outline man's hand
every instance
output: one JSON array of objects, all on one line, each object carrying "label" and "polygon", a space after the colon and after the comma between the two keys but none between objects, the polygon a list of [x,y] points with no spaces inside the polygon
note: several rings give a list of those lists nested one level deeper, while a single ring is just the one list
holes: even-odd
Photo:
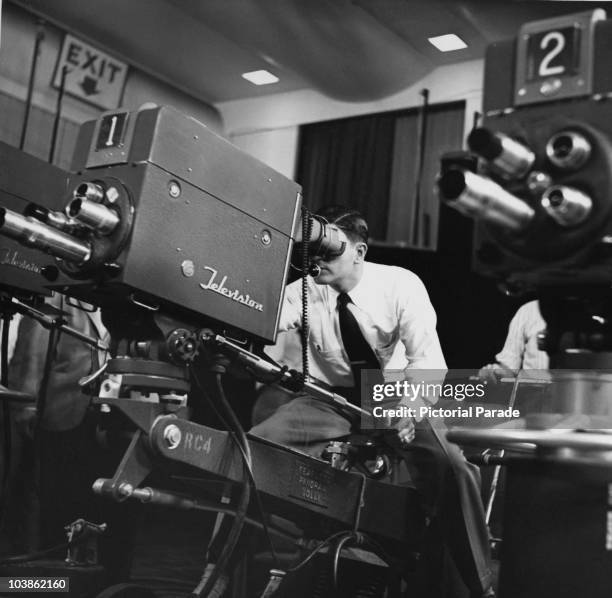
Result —
[{"label": "man's hand", "polygon": [[402,418],[395,426],[398,431],[398,436],[403,444],[408,444],[414,440],[415,434],[415,421],[413,417]]},{"label": "man's hand", "polygon": [[517,372],[499,363],[493,363],[485,366],[479,370],[478,377],[484,381],[496,384],[503,378],[511,377],[512,378],[516,377]]}]

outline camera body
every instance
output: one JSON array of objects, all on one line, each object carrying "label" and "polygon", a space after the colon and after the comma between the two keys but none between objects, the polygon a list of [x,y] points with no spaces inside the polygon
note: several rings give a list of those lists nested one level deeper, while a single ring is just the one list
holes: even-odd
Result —
[{"label": "camera body", "polygon": [[[482,129],[473,131],[468,140],[469,148],[481,157],[477,185],[483,184],[479,208],[485,217],[479,218],[475,230],[473,262],[475,271],[503,280],[512,292],[569,285],[598,285],[612,280],[612,79],[609,65],[612,60],[612,20],[606,20],[604,11],[598,10],[529,23],[523,26],[516,39],[494,44],[487,49],[485,68]],[[484,189],[492,181],[497,187]]]},{"label": "camera body", "polygon": [[65,212],[84,228],[76,228],[72,236],[81,252],[77,257],[58,261],[65,278],[49,286],[113,312],[129,304],[153,312],[158,311],[194,327],[210,326],[222,329],[237,329],[266,342],[274,342],[289,262],[293,234],[300,216],[301,197],[300,186],[231,145],[199,122],[168,107],[132,112],[113,112],[83,126],[78,139],[72,174],[69,178]]}]

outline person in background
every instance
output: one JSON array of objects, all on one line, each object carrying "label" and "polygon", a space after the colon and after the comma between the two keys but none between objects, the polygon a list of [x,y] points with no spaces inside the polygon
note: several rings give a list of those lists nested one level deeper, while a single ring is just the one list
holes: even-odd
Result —
[{"label": "person in background", "polygon": [[[39,397],[41,383],[46,367],[50,368],[44,404],[38,403],[38,407],[14,404],[13,418],[21,447],[18,453],[7,510],[13,516],[6,518],[7,532],[14,540],[14,549],[22,550],[45,549],[66,542],[66,526],[81,517],[96,524],[107,521],[110,530],[101,538],[102,560],[109,570],[112,581],[126,578],[129,565],[130,527],[115,505],[94,495],[91,486],[97,477],[111,477],[118,462],[118,455],[112,455],[100,446],[97,440],[98,413],[91,405],[91,395],[84,392],[79,383],[80,379],[97,371],[106,359],[106,353],[63,331],[59,332],[50,364],[46,365],[49,331],[27,315],[20,322],[14,354],[9,369],[9,387]],[[84,303],[56,294],[48,302],[62,312],[65,324],[91,338],[108,342],[108,333],[102,323],[99,311]]]},{"label": "person in background", "polygon": [[504,377],[515,377],[520,370],[526,371],[533,370],[547,370],[549,366],[549,358],[547,354],[538,348],[538,334],[546,329],[546,324],[540,312],[538,300],[533,300],[520,307],[510,322],[507,336],[503,348],[496,356],[496,361],[481,368],[479,375],[483,379],[495,382]]}]

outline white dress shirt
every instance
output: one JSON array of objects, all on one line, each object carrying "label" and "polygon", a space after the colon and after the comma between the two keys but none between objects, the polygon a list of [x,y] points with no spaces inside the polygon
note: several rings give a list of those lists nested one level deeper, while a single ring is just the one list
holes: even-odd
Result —
[{"label": "white dress shirt", "polygon": [[[383,370],[426,369],[445,369],[446,366],[436,330],[436,315],[422,281],[412,272],[398,267],[365,262],[361,279],[349,292],[352,302],[349,306],[357,321],[365,338],[373,349]],[[333,386],[353,386],[353,378],[348,357],[342,343],[337,310],[338,293],[328,285],[319,285],[309,276],[308,283],[309,303],[308,307],[309,335],[308,349],[311,375]],[[301,279],[287,286],[279,328],[282,332],[299,328],[302,323]],[[301,369],[300,345],[292,334],[281,335],[281,346],[268,352],[290,367]]]},{"label": "white dress shirt", "polygon": [[540,312],[538,301],[533,300],[527,303],[519,308],[510,323],[507,337],[502,351],[496,355],[497,362],[513,370],[546,370],[549,366],[549,359],[546,353],[538,349],[537,340],[537,335],[546,328],[546,324]]}]

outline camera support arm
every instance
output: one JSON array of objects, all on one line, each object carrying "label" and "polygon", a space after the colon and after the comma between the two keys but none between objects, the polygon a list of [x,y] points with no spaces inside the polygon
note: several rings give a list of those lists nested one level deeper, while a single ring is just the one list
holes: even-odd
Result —
[{"label": "camera support arm", "polygon": [[[255,375],[264,377],[272,375],[276,376],[279,384],[290,389],[295,377],[291,370],[286,370],[261,358],[249,351],[235,344],[220,335],[215,335],[207,331],[203,331],[202,338],[206,342],[215,344],[221,351],[228,352]],[[323,383],[310,379],[305,381],[303,387],[314,399],[322,401],[335,407],[352,417],[371,417],[370,412],[351,403],[345,398],[323,387]]]}]

